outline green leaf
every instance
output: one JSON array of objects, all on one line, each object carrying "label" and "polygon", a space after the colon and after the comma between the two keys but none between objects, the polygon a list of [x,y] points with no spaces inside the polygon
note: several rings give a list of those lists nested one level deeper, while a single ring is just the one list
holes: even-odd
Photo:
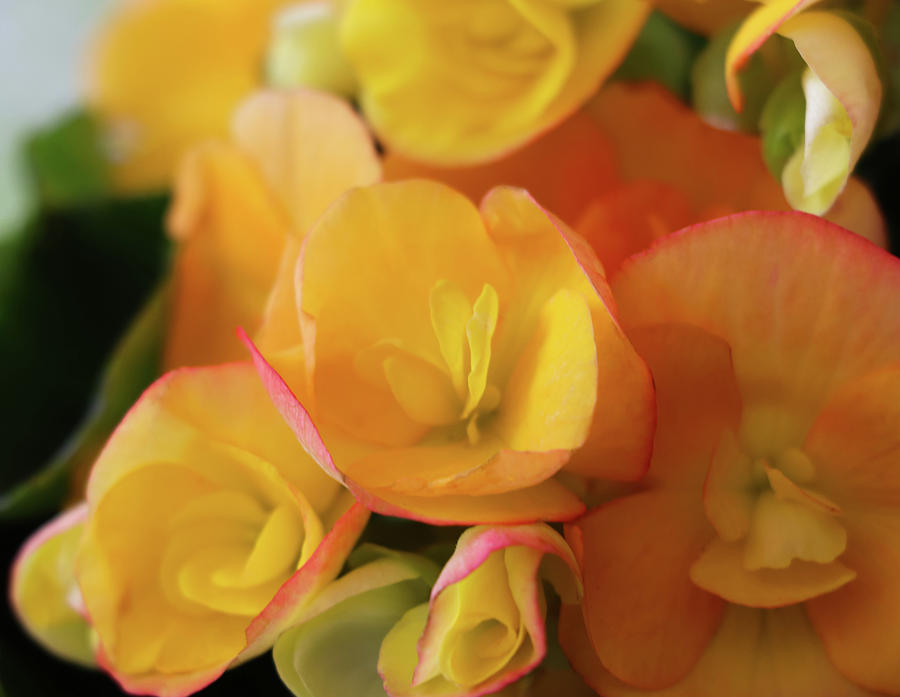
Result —
[{"label": "green leaf", "polygon": [[108,167],[101,146],[100,130],[94,119],[87,112],[77,111],[65,116],[51,126],[32,135],[26,145],[26,159],[41,205],[51,207],[61,207],[101,200],[109,191]]},{"label": "green leaf", "polygon": [[695,58],[704,46],[705,40],[701,37],[682,27],[658,11],[653,11],[622,64],[614,75],[614,79],[637,81],[654,81],[662,83],[671,91],[684,99],[688,96],[691,66]]},{"label": "green leaf", "polygon": [[803,145],[805,129],[805,98],[801,82],[803,71],[798,70],[780,81],[767,100],[759,122],[762,138],[763,156],[767,166],[774,177],[780,181],[782,170],[792,155]]},{"label": "green leaf", "polygon": [[55,509],[71,487],[73,475],[80,474],[83,478],[114,428],[147,386],[160,374],[161,352],[168,316],[168,283],[156,291],[117,346],[105,370],[91,408],[86,417],[58,455],[42,470],[0,498],[0,519],[28,517],[46,513]]},{"label": "green leaf", "polygon": [[[0,434],[6,454],[0,473],[0,495],[42,470],[48,461],[57,459],[60,445],[84,419],[105,364],[115,345],[158,282],[168,265],[169,243],[162,230],[162,219],[167,203],[164,197],[105,201],[72,209],[47,210],[32,219],[19,235],[0,244],[0,350],[0,387],[10,406],[0,421]],[[15,507],[7,498],[3,515],[48,512],[49,498],[37,505],[20,508],[21,500],[17,494]]]}]

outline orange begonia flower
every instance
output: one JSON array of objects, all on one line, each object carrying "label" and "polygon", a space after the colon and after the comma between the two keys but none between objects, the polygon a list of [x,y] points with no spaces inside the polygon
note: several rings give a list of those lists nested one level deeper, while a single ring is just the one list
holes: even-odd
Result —
[{"label": "orange begonia flower", "polygon": [[227,667],[264,652],[301,612],[312,596],[336,576],[369,515],[305,453],[270,402],[251,364],[227,364],[171,372],[152,385],[119,425],[94,466],[87,490],[87,510],[77,548],[75,571],[85,610],[99,641],[97,659],[129,692],[174,697],[191,693],[217,678]]},{"label": "orange begonia flower", "polygon": [[[283,351],[265,351],[281,376],[256,352],[257,364],[274,400],[308,450],[331,475],[344,482],[373,510],[440,523],[503,522],[571,519],[583,510],[579,500],[551,477],[584,445],[569,467],[580,472],[621,479],[637,479],[645,469],[652,429],[653,397],[648,374],[619,329],[610,308],[608,288],[600,266],[582,242],[520,189],[498,188],[487,194],[479,211],[460,193],[431,181],[407,181],[349,191],[323,215],[309,233],[296,269],[296,305],[286,303],[266,324],[299,327],[303,345]],[[597,393],[615,397],[597,401]]]},{"label": "orange begonia flower", "polygon": [[247,357],[234,333],[238,325],[256,333],[268,305],[278,300],[269,296],[282,265],[292,269],[302,239],[314,220],[344,191],[354,186],[373,183],[380,178],[380,166],[365,124],[340,100],[314,91],[259,92],[241,104],[233,121],[231,142],[211,142],[195,147],[187,156],[178,175],[168,226],[178,245],[174,267],[171,318],[164,351],[164,367],[213,364]]},{"label": "orange begonia flower", "polygon": [[582,612],[564,612],[560,639],[577,670],[600,692],[611,697],[645,694],[692,697],[750,697],[773,694],[841,697],[900,692],[900,668],[886,647],[900,642],[900,593],[896,588],[898,487],[894,473],[900,470],[900,318],[895,301],[900,293],[900,263],[881,249],[819,218],[797,213],[746,213],[687,228],[626,261],[612,283],[626,333],[649,366],[657,389],[658,421],[651,467],[639,491],[603,504],[569,527],[567,534],[584,570],[585,596]]}]

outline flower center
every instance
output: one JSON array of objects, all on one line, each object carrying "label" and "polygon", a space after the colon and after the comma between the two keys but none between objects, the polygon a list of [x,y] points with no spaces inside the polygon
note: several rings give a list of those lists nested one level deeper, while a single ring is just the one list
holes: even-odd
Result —
[{"label": "flower center", "polygon": [[752,606],[771,607],[796,603],[836,589],[855,578],[855,573],[837,559],[846,549],[847,533],[840,521],[842,512],[839,506],[815,489],[816,471],[808,456],[799,448],[787,447],[773,457],[751,457],[739,444],[734,434],[728,430],[722,437],[710,465],[704,489],[704,505],[707,518],[718,534],[691,567],[691,578],[697,585],[730,601]]},{"label": "flower center", "polygon": [[489,284],[485,284],[473,304],[458,286],[448,280],[440,280],[432,287],[429,298],[431,324],[440,351],[440,361],[431,361],[405,349],[398,340],[382,340],[356,355],[354,366],[357,372],[373,385],[385,381],[396,401],[407,416],[415,422],[434,427],[463,427],[469,441],[474,444],[480,439],[479,421],[493,412],[500,403],[501,390],[489,381],[493,339],[499,316],[498,292]]},{"label": "flower center", "polygon": [[300,555],[304,534],[302,521],[297,511],[285,504],[266,509],[253,497],[238,491],[218,491],[196,498],[171,519],[170,525],[172,530],[160,570],[162,586],[169,601],[187,612],[195,613],[210,610],[236,615],[254,616],[263,609],[283,582],[295,570]]}]

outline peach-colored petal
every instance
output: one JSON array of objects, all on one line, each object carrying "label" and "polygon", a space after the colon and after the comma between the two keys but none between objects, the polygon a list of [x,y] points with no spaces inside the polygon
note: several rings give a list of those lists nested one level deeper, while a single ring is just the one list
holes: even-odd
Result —
[{"label": "peach-colored petal", "polygon": [[572,526],[580,530],[584,547],[583,569],[585,588],[583,611],[593,647],[603,664],[617,677],[631,684],[648,689],[657,689],[670,685],[684,677],[699,659],[719,624],[724,605],[720,599],[696,587],[689,577],[689,568],[713,534],[700,510],[694,510],[677,495],[661,491],[650,491],[616,500],[592,511]]},{"label": "peach-colored petal", "polygon": [[373,184],[380,179],[381,168],[371,137],[362,121],[343,100],[324,93],[301,89],[295,90],[259,92],[244,102],[234,117],[233,127],[235,142],[256,160],[268,183],[291,214],[296,234],[302,236],[333,201],[351,187]]},{"label": "peach-colored petal", "polygon": [[585,586],[584,615],[595,650],[610,671],[631,684],[655,689],[671,684],[687,674],[703,652],[720,619],[723,601],[695,586],[688,575],[691,566],[715,533],[703,514],[702,485],[722,428],[734,427],[740,414],[740,401],[734,380],[728,348],[721,340],[697,328],[684,325],[661,325],[633,331],[631,336],[640,355],[646,360],[655,380],[659,419],[650,469],[644,481],[649,489],[599,506],[567,529],[567,535],[582,562]]},{"label": "peach-colored petal", "polygon": [[736,374],[744,402],[744,415],[740,438],[751,454],[775,451],[799,444],[834,386],[879,366],[900,360],[900,315],[886,312],[900,292],[900,262],[868,242],[818,218],[798,213],[746,213],[695,226],[663,239],[650,250],[627,261],[613,283],[625,328],[664,321],[690,323],[725,339],[730,346]]}]

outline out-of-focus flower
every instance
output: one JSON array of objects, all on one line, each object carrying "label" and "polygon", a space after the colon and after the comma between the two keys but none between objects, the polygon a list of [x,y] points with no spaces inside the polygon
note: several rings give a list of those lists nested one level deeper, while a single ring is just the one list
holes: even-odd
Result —
[{"label": "out-of-focus flower", "polygon": [[393,697],[424,697],[432,694],[447,697],[474,697],[495,692],[532,670],[544,657],[546,650],[544,619],[546,604],[542,583],[544,577],[551,581],[565,603],[577,603],[581,595],[580,574],[574,555],[561,537],[545,524],[514,527],[481,526],[467,530],[459,539],[456,550],[435,584],[429,602],[410,609],[391,630],[382,643],[378,664],[386,692]]},{"label": "out-of-focus flower", "polygon": [[732,41],[726,57],[726,84],[735,109],[740,110],[742,101],[737,73],[758,48],[776,31],[792,40],[808,67],[802,80],[806,103],[804,143],[788,161],[782,173],[782,180],[786,197],[794,208],[817,214],[826,212],[843,189],[852,170],[872,135],[881,105],[883,89],[872,53],[862,36],[847,19],[836,13],[808,9],[821,0],[767,0],[745,20]]},{"label": "out-of-focus flower", "polygon": [[266,58],[266,71],[268,84],[275,87],[294,87],[299,86],[331,92],[352,99],[359,90],[355,74],[340,46],[339,33],[339,17],[335,3],[331,0],[307,0],[286,8],[276,16]]},{"label": "out-of-focus flower", "polygon": [[21,624],[38,643],[61,658],[88,666],[96,666],[90,626],[84,616],[74,574],[75,554],[82,535],[87,505],[82,504],[59,516],[36,531],[24,544],[13,563],[10,581],[10,602]]},{"label": "out-of-focus flower", "polygon": [[351,0],[342,11],[341,36],[344,51],[356,71],[361,87],[360,99],[367,117],[388,146],[416,159],[443,165],[469,164],[497,157],[519,146],[576,110],[621,61],[645,20],[650,4],[641,0],[481,0],[461,2],[394,0]]},{"label": "out-of-focus flower", "polygon": [[575,666],[599,692],[610,696],[649,694],[698,697],[788,694],[806,697],[900,692],[900,671],[891,653],[881,650],[898,642],[900,597],[894,582],[897,553],[897,481],[900,422],[900,316],[893,301],[900,292],[900,265],[895,258],[830,223],[799,213],[747,213],[696,226],[664,240],[624,264],[612,284],[628,336],[651,368],[658,396],[658,421],[652,463],[640,491],[599,506],[568,529],[569,539],[582,564],[585,586],[583,612],[564,611],[561,639]]},{"label": "out-of-focus flower", "polygon": [[747,15],[757,7],[755,0],[654,0],[654,5],[664,13],[674,19],[680,24],[703,34],[712,34]]},{"label": "out-of-focus flower", "polygon": [[[609,308],[607,281],[589,249],[521,190],[500,187],[486,195],[480,211],[458,192],[433,182],[413,181],[377,185],[348,192],[321,217],[308,235],[296,271],[296,305],[286,305],[268,319],[270,324],[299,327],[303,351],[266,352],[284,381],[258,352],[254,356],[272,397],[311,455],[375,511],[437,522],[522,522],[569,519],[583,511],[581,502],[551,477],[566,463],[575,470],[618,479],[635,479],[645,471],[652,435],[653,395],[648,373],[623,336]],[[571,451],[582,446],[571,463]]]},{"label": "out-of-focus flower", "polygon": [[170,326],[166,339],[164,363],[167,368],[208,364],[245,358],[247,354],[236,337],[234,328],[241,326],[254,333],[262,323],[272,288],[282,264],[292,269],[302,238],[314,220],[344,191],[354,186],[373,183],[379,179],[380,167],[371,139],[364,125],[340,99],[311,91],[260,92],[242,103],[233,121],[231,142],[209,142],[191,149],[180,169],[168,225],[178,244],[173,276],[173,293]]},{"label": "out-of-focus flower", "polygon": [[271,404],[250,364],[229,364],[215,367],[171,372],[152,385],[118,427],[95,465],[87,489],[88,512],[76,562],[76,574],[85,607],[99,641],[97,659],[128,691],[166,696],[185,695],[209,683],[230,665],[263,652],[293,621],[312,595],[335,577],[368,517],[366,511],[306,455]]},{"label": "out-of-focus flower", "polygon": [[336,695],[383,695],[382,680],[377,671],[378,655],[384,637],[408,610],[426,602],[440,570],[435,563],[423,557],[364,544],[354,552],[348,561],[351,570],[321,591],[293,627],[280,636],[273,649],[273,655],[280,677],[297,697],[332,697]]},{"label": "out-of-focus flower", "polygon": [[131,0],[121,3],[98,37],[91,56],[87,97],[90,108],[101,118],[107,129],[114,181],[120,190],[128,192],[164,187],[169,183],[180,158],[195,142],[227,134],[229,120],[238,103],[260,84],[260,69],[273,13],[285,0],[233,0],[229,2],[197,2],[193,0]]},{"label": "out-of-focus flower", "polygon": [[426,178],[438,180],[465,194],[477,205],[489,190],[499,185],[517,186],[526,189],[548,210],[572,227],[577,222],[589,204],[603,192],[610,190],[619,182],[618,163],[608,137],[594,118],[584,110],[579,110],[565,121],[519,150],[490,163],[466,167],[444,167],[430,166],[407,158],[394,151],[388,152],[383,158],[384,180],[391,181],[413,178]]}]

